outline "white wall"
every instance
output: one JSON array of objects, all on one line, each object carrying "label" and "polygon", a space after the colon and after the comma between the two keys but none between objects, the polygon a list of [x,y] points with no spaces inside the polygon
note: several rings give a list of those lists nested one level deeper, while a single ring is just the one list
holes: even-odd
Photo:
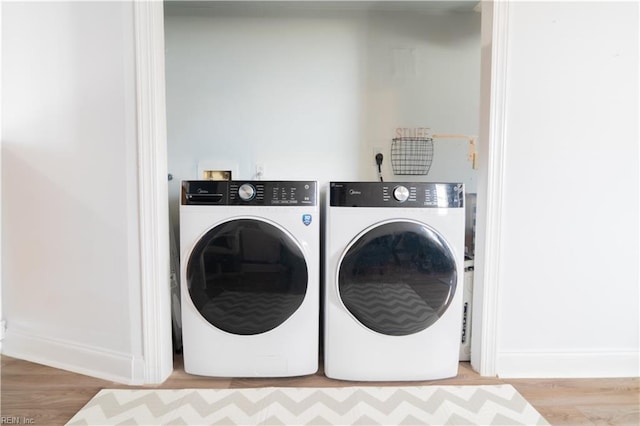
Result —
[{"label": "white wall", "polygon": [[639,222],[638,79],[639,71],[638,3],[582,2],[516,2],[509,5],[508,26],[506,132],[502,258],[500,270],[497,371],[502,377],[640,376],[639,259]]},{"label": "white wall", "polygon": [[5,354],[114,380],[134,383],[143,380],[139,264],[140,260],[137,221],[137,158],[133,15],[132,3],[126,2],[10,3],[3,3],[2,20],[2,267],[3,313],[9,326],[2,349]]},{"label": "white wall", "polygon": [[475,172],[467,159],[468,145],[466,140],[436,141],[434,162],[429,176],[392,176],[390,161],[390,144],[397,127],[430,127],[433,133],[478,134],[480,35],[480,15],[474,12],[434,15],[396,10],[367,11],[354,3],[343,3],[342,7],[322,7],[317,3],[288,3],[280,6],[256,3],[235,5],[197,2],[186,5],[168,4],[165,9],[169,170],[176,178],[170,185],[173,222],[177,221],[180,180],[197,178],[198,163],[237,166],[240,180],[254,178],[257,163],[265,166],[264,179],[318,179],[321,183],[333,180],[376,180],[373,148],[381,148],[385,156],[383,171],[387,180],[444,180],[463,181],[475,192]]},{"label": "white wall", "polygon": [[364,89],[362,107],[364,114],[360,159],[360,180],[376,179],[372,148],[382,148],[384,154],[383,173],[389,181],[444,181],[465,183],[468,192],[476,192],[476,172],[468,158],[469,141],[463,138],[434,140],[434,157],[428,175],[394,175],[391,162],[390,140],[397,135],[396,129],[428,127],[432,134],[457,134],[477,136],[479,131],[480,85],[480,14],[472,10],[462,13],[447,13],[427,14],[397,11],[369,12],[364,20],[365,34],[361,45],[365,52],[364,75]]}]

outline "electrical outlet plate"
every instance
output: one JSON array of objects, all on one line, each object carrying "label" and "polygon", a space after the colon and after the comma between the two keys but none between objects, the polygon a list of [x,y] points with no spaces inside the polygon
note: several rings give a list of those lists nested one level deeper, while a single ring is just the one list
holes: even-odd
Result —
[{"label": "electrical outlet plate", "polygon": [[264,163],[256,163],[255,175],[257,180],[263,179],[264,177],[265,171],[265,167]]}]

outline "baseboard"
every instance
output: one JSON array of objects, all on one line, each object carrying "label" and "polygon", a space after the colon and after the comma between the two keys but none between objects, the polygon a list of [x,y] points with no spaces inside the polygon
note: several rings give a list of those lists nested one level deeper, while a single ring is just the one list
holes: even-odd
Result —
[{"label": "baseboard", "polygon": [[529,353],[503,352],[497,354],[497,372],[499,377],[504,378],[595,378],[640,377],[640,352],[636,351],[616,352],[541,352]]},{"label": "baseboard", "polygon": [[2,354],[8,356],[69,371],[118,383],[132,385],[139,385],[144,383],[144,359],[128,354],[110,351],[104,349],[36,335],[23,330],[16,330],[11,326],[6,332],[2,345]]}]

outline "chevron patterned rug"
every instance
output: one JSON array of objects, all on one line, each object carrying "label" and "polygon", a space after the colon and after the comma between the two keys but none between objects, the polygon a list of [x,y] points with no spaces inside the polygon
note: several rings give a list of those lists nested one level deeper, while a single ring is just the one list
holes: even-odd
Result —
[{"label": "chevron patterned rug", "polygon": [[511,385],[491,385],[487,386],[358,387],[336,388],[259,388],[255,389],[107,390],[102,390],[66,424],[69,425],[521,425],[549,425],[546,421]]}]

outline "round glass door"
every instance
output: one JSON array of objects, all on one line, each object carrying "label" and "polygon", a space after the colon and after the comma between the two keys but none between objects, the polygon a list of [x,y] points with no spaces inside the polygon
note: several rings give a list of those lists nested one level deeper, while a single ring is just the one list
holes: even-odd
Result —
[{"label": "round glass door", "polygon": [[229,333],[244,335],[255,335],[276,328],[294,313],[302,303],[306,293],[308,277],[307,266],[302,251],[290,235],[281,229],[267,222],[251,219],[238,219],[226,222],[211,229],[198,241],[189,258],[187,266],[187,287],[192,301],[203,317],[214,326]]},{"label": "round glass door", "polygon": [[435,323],[449,307],[455,293],[457,281],[457,270],[454,256],[444,238],[432,228],[418,222],[396,221],[377,225],[359,235],[348,248],[338,266],[338,283],[341,300],[352,315],[367,328],[386,335],[401,336],[420,332]]}]

